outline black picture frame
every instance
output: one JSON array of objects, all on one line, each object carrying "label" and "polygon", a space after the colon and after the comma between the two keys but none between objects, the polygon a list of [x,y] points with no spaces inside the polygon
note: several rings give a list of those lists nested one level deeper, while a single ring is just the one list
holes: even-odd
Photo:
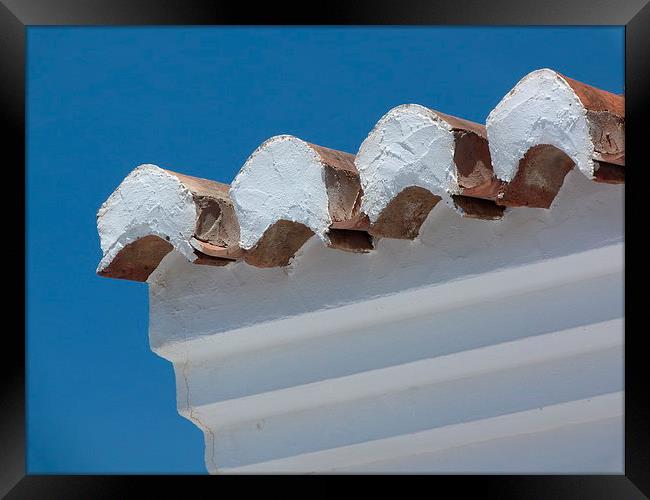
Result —
[{"label": "black picture frame", "polygon": [[[289,8],[284,4],[240,4],[203,0],[0,0],[0,93],[6,128],[4,146],[10,153],[5,169],[17,176],[12,187],[22,186],[25,203],[25,147],[25,49],[26,27],[40,25],[133,25],[322,24],[519,25],[625,25],[625,80],[627,135],[625,203],[626,222],[646,214],[634,208],[641,205],[643,188],[643,130],[648,131],[648,93],[650,86],[650,0],[551,0],[528,2],[513,0],[424,2],[402,1],[349,2],[341,7],[328,4],[326,8]],[[644,298],[643,293],[627,293],[642,274],[632,263],[632,250],[642,248],[642,232],[626,231],[625,269],[626,289],[626,312],[625,355],[625,475],[548,476],[429,476],[439,486],[452,487],[455,495],[462,494],[469,488],[480,488],[481,494],[503,498],[596,498],[619,499],[647,498],[650,493],[650,439],[649,390],[644,386],[647,379],[643,327],[632,328],[636,301]],[[189,478],[173,477],[25,475],[25,339],[12,328],[5,328],[0,400],[0,494],[10,498],[124,498],[137,494],[136,484],[145,480],[148,491],[163,490],[170,494],[169,487]],[[23,332],[26,332],[25,275],[27,235],[24,214],[11,214],[13,241],[5,262],[7,267],[18,269],[23,264],[21,293],[7,293],[6,305],[14,306],[8,300],[15,300],[14,313],[22,315]],[[25,235],[25,248],[15,243],[15,236],[22,231]]]}]

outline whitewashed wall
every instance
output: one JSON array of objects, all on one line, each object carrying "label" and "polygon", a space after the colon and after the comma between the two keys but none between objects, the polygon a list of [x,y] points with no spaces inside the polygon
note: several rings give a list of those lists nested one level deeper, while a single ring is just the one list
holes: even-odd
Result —
[{"label": "whitewashed wall", "polygon": [[178,411],[205,431],[205,461],[209,472],[493,472],[594,473],[623,471],[623,186],[595,184],[574,170],[550,210],[515,208],[500,221],[464,219],[441,203],[434,208],[416,241],[381,240],[372,254],[352,254],[326,248],[313,237],[288,268],[258,269],[241,262],[222,267],[196,266],[172,251],[150,277],[150,343],[155,352],[175,363]]}]

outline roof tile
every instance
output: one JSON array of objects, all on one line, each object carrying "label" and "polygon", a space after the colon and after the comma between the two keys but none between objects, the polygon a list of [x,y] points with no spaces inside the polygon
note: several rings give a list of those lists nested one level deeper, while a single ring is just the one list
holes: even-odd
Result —
[{"label": "roof tile", "polygon": [[315,235],[333,249],[357,252],[372,252],[374,238],[414,239],[431,210],[442,200],[462,216],[490,220],[499,220],[507,207],[550,208],[568,172],[575,166],[594,181],[615,184],[624,182],[625,136],[624,97],[590,86],[544,68],[524,76],[490,113],[486,126],[416,105],[397,106],[381,118],[355,155],[309,143],[292,136],[276,136],[266,141],[251,154],[231,186],[146,165],[132,171],[98,211],[98,225],[104,257],[98,268],[99,275],[145,282],[166,254],[175,249],[196,264],[223,266],[240,259],[256,267],[285,266],[308,239]]}]

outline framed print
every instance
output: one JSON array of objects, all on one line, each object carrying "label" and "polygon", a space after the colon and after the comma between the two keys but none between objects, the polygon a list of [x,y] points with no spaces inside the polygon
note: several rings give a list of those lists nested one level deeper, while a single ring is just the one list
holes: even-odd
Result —
[{"label": "framed print", "polygon": [[644,247],[629,221],[639,218],[641,138],[647,105],[650,6],[643,0],[607,4],[579,1],[526,5],[513,2],[378,3],[324,9],[320,16],[263,6],[258,10],[215,2],[2,0],[3,108],[9,127],[6,143],[19,187],[9,219],[25,233],[24,248],[7,244],[11,261],[23,262],[22,333],[7,335],[0,441],[3,445],[0,491],[9,498],[128,497],[136,480],[166,490],[191,476],[313,475],[419,475],[464,491],[475,487],[501,498],[644,498],[650,489],[643,328],[632,326],[639,294],[632,252]]}]

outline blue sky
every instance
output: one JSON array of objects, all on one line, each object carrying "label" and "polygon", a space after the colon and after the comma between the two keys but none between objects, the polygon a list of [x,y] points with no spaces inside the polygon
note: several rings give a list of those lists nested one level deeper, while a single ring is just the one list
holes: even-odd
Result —
[{"label": "blue sky", "polygon": [[582,81],[619,94],[624,90],[624,32],[622,27],[576,28],[216,28],[209,27],[82,28],[29,27],[28,31],[27,96],[27,468],[29,473],[204,473],[202,432],[176,412],[173,366],[150,351],[148,343],[148,298],[145,284],[96,277],[95,269],[101,255],[95,222],[96,210],[131,170],[144,162],[192,175],[229,183],[250,153],[267,137],[289,133],[318,144],[354,153],[375,122],[389,109],[402,103],[417,103],[479,123],[520,78],[534,69],[549,67]]}]

